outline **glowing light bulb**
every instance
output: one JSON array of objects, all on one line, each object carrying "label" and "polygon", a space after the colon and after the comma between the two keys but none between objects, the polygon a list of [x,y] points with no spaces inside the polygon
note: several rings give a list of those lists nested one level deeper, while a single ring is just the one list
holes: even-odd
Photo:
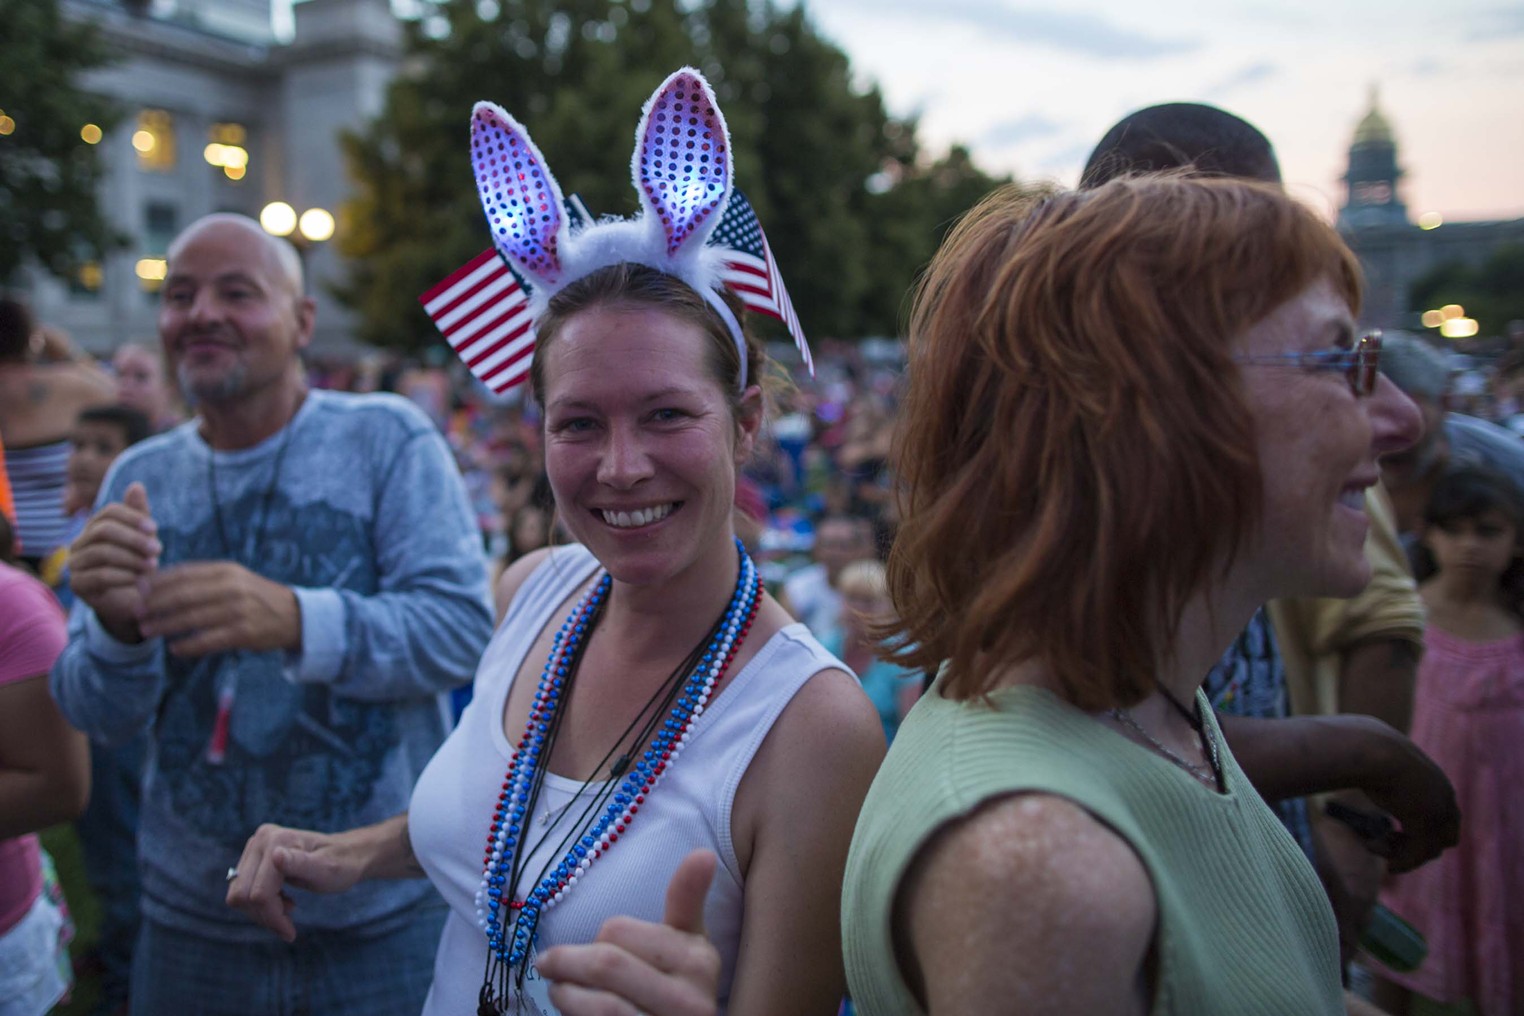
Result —
[{"label": "glowing light bulb", "polygon": [[266,205],[260,214],[259,221],[265,230],[275,236],[288,236],[297,228],[297,216],[295,211],[288,203],[276,201]]},{"label": "glowing light bulb", "polygon": [[334,232],[335,224],[333,216],[327,211],[321,208],[311,208],[302,213],[299,222],[300,233],[306,239],[312,242],[322,242],[331,238]]},{"label": "glowing light bulb", "polygon": [[167,275],[167,261],[162,258],[144,258],[136,261],[135,270],[137,277],[146,281],[162,281]]}]

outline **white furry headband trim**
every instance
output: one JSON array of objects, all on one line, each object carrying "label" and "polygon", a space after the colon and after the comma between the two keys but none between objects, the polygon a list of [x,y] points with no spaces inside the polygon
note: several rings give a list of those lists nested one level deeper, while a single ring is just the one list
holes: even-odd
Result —
[{"label": "white furry headband trim", "polygon": [[419,300],[453,348],[478,379],[501,395],[529,374],[535,342],[534,326],[552,294],[570,283],[606,265],[634,261],[680,278],[704,296],[724,321],[742,358],[741,387],[746,387],[746,349],[740,325],[720,296],[722,285],[749,309],[783,321],[812,375],[814,369],[809,347],[763,231],[745,195],[733,188],[728,136],[712,92],[698,71],[686,67],[668,78],[645,106],[631,167],[643,209],[633,221],[615,219],[594,225],[574,194],[569,205],[524,128],[498,106],[480,102],[472,113],[473,165],[495,247],[483,252],[423,294]]},{"label": "white furry headband trim", "polygon": [[[551,297],[566,285],[605,267],[626,262],[640,263],[682,279],[716,308],[725,307],[714,293],[724,285],[725,250],[705,246],[731,197],[733,172],[728,131],[712,91],[700,72],[686,67],[668,77],[645,105],[636,136],[631,172],[643,206],[637,218],[602,222],[571,232],[560,188],[526,130],[508,113],[490,102],[477,102],[472,115],[472,156],[478,188],[496,248],[531,286],[530,316],[538,321]],[[746,340],[734,315],[726,307],[721,315],[731,333],[741,361],[740,388],[747,386]]]}]

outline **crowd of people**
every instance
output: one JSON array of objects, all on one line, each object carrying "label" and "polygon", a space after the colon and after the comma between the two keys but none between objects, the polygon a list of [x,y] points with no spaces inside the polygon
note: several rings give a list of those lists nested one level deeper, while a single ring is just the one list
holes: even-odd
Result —
[{"label": "crowd of people", "polygon": [[[1133,113],[1100,140],[1077,191],[1001,189],[960,220],[918,284],[906,344],[826,342],[804,357],[759,341],[716,253],[733,186],[723,116],[699,73],[684,69],[654,93],[636,135],[637,218],[571,230],[553,174],[518,121],[487,103],[473,112],[471,156],[495,245],[526,285],[536,351],[524,386],[502,395],[447,358],[335,360],[307,355],[315,312],[295,250],[237,214],[201,218],[171,244],[156,343],[126,344],[97,364],[10,298],[0,309],[0,1016],[41,1016],[70,990],[68,907],[36,832],[72,820],[103,917],[96,964],[105,1013],[947,1014],[952,1013],[1410,1013],[1419,998],[1498,1016],[1524,1011],[1524,825],[1508,801],[1524,770],[1524,439],[1462,412],[1447,354],[1419,336],[1359,334],[1360,269],[1333,229],[1283,192],[1272,146],[1248,123],[1212,107],[1178,103]],[[1508,357],[1497,370],[1498,420],[1512,407]]]}]

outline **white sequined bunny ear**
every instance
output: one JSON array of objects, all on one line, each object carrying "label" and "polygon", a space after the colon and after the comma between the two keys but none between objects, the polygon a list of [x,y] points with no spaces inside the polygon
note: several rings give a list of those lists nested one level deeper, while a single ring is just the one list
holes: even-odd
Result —
[{"label": "white sequined bunny ear", "polygon": [[714,95],[704,78],[694,68],[682,68],[667,78],[646,105],[636,136],[636,147],[632,160],[632,172],[647,222],[658,223],[663,234],[668,257],[678,262],[697,257],[721,216],[731,192],[733,172],[728,132]]},{"label": "white sequined bunny ear", "polygon": [[743,197],[733,201],[733,165],[727,128],[711,88],[697,70],[685,67],[667,78],[646,104],[637,132],[631,172],[643,208],[633,220],[607,219],[595,223],[564,209],[560,189],[524,128],[500,107],[484,101],[475,105],[472,122],[472,157],[479,191],[497,253],[484,252],[423,295],[424,308],[477,377],[500,393],[520,381],[527,371],[534,326],[554,292],[602,268],[628,262],[647,266],[681,279],[704,297],[726,326],[740,356],[739,388],[747,388],[747,343],[741,324],[719,293],[726,289],[746,306],[784,321],[813,373],[808,346],[759,223]]},{"label": "white sequined bunny ear", "polygon": [[489,102],[479,102],[474,105],[471,126],[472,161],[481,200],[495,246],[535,289],[552,290],[558,287],[563,273],[562,256],[569,235],[560,188],[525,129],[501,107]]}]

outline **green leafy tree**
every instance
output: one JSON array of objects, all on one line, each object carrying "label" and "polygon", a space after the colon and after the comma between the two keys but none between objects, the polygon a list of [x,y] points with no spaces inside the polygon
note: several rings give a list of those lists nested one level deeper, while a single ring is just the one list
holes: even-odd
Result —
[{"label": "green leafy tree", "polygon": [[1415,313],[1447,304],[1458,304],[1464,307],[1467,315],[1477,321],[1481,336],[1501,336],[1510,322],[1524,319],[1524,245],[1501,245],[1481,264],[1473,266],[1458,262],[1448,262],[1437,266],[1413,282],[1409,294],[1411,309]]},{"label": "green leafy tree", "polygon": [[[944,156],[927,163],[915,147],[913,134],[904,130],[896,136],[904,151],[886,166],[875,180],[871,212],[875,226],[875,246],[870,255],[871,284],[860,312],[863,320],[877,325],[881,334],[901,334],[908,311],[914,281],[957,219],[994,188],[1010,181],[1008,177],[993,178],[978,167],[967,148],[956,144]],[[882,319],[885,312],[893,312],[892,320]]]},{"label": "green leafy tree", "polygon": [[924,166],[913,123],[889,117],[878,90],[855,87],[846,55],[816,33],[801,9],[743,0],[441,0],[409,27],[408,56],[380,119],[365,132],[344,139],[358,195],[346,208],[341,250],[355,261],[350,282],[338,295],[359,311],[361,339],[381,345],[410,349],[438,341],[415,296],[485,246],[487,238],[467,156],[468,116],[473,101],[491,98],[525,122],[566,192],[579,194],[594,214],[630,214],[637,207],[628,169],[640,104],[670,71],[685,64],[700,67],[714,87],[730,126],[737,184],[757,208],[804,325],[811,336],[894,334],[904,293],[939,241],[942,227],[995,182],[974,167],[965,150]]},{"label": "green leafy tree", "polygon": [[103,216],[96,199],[102,170],[96,147],[82,140],[81,129],[90,123],[107,132],[120,116],[111,103],[78,87],[81,74],[107,64],[111,54],[92,25],[62,19],[56,0],[0,0],[0,284],[11,280],[21,267],[33,261],[60,278],[72,277],[83,262],[97,260],[120,241]]}]

